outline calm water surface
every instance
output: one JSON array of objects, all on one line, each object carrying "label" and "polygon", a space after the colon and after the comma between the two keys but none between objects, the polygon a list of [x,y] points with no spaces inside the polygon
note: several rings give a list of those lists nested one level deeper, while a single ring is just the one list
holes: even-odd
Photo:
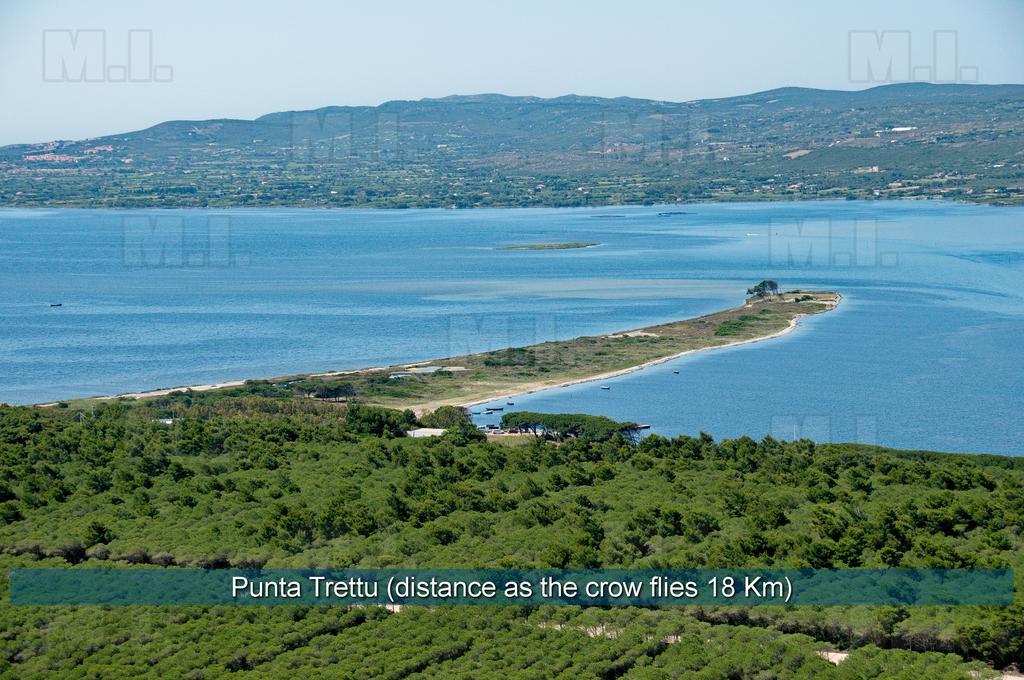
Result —
[{"label": "calm water surface", "polygon": [[[168,211],[0,210],[0,401],[22,403],[232,379],[388,364],[625,329],[709,312],[739,303],[748,284],[769,276],[784,286],[838,290],[845,298],[838,311],[806,320],[798,331],[772,342],[708,352],[603,383],[548,391],[516,399],[516,408],[597,413],[650,424],[654,432],[796,437],[954,451],[1024,453],[1024,210],[926,202],[820,202],[618,208],[451,211],[201,210]],[[596,248],[556,251],[498,251],[505,244],[562,241],[598,241]]]}]

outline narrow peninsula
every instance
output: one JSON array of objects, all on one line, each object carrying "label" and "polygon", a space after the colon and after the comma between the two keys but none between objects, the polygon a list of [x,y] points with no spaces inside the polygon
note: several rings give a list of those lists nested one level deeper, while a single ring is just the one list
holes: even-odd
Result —
[{"label": "narrow peninsula", "polygon": [[468,406],[520,394],[617,376],[696,352],[775,338],[796,328],[801,317],[833,310],[842,298],[835,292],[789,291],[768,293],[755,287],[753,296],[737,307],[699,317],[610,334],[544,342],[533,345],[394,366],[165,389],[119,395],[111,398],[141,399],[165,397],[180,392],[237,391],[239,395],[294,396],[339,403],[351,401],[394,408],[411,409],[420,415],[444,405]]}]

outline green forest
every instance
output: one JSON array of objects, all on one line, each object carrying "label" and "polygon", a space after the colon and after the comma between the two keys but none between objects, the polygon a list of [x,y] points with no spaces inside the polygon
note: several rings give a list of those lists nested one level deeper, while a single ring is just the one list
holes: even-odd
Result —
[{"label": "green forest", "polygon": [[[539,678],[978,678],[1024,660],[1024,603],[1005,607],[675,607],[671,608],[457,607],[384,609],[317,606],[241,607],[27,607],[8,603],[8,570],[17,567],[164,569],[187,567],[759,567],[1011,567],[1023,574],[1024,458],[898,451],[868,446],[745,438],[714,441],[709,435],[638,438],[628,425],[584,416],[509,415],[509,420],[532,425],[535,435],[487,439],[452,409],[418,418],[411,412],[312,399],[227,392],[196,398],[186,393],[142,401],[118,400],[80,408],[0,407],[0,677],[122,677]],[[419,424],[447,425],[444,436],[412,439],[403,433]],[[849,650],[841,664],[824,659],[825,650]]]}]

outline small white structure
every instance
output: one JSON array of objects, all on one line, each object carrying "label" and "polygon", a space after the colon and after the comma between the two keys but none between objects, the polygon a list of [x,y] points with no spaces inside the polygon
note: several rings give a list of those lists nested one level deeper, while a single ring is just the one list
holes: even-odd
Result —
[{"label": "small white structure", "polygon": [[443,428],[430,428],[422,427],[410,430],[406,432],[406,436],[417,438],[421,437],[442,436],[447,430]]}]

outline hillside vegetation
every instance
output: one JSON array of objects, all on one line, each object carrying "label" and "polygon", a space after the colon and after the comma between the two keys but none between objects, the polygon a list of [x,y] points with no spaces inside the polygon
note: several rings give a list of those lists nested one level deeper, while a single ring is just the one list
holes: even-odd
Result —
[{"label": "hillside vegetation", "polygon": [[0,205],[59,207],[288,206],[379,207],[574,206],[749,199],[932,197],[1000,204],[1024,202],[1024,86],[897,84],[853,92],[787,88],[738,97],[678,103],[638,99],[568,96],[551,99],[489,95],[389,102],[376,107],[329,107],[317,110],[273,113],[254,120],[169,121],[144,130],[91,139],[0,147]]},{"label": "hillside vegetation", "polygon": [[[652,435],[636,443],[607,428],[554,442],[530,437],[514,446],[485,441],[474,429],[456,424],[444,436],[414,440],[400,435],[416,422],[412,413],[300,399],[210,396],[192,405],[178,397],[101,405],[93,410],[0,407],[0,542],[2,566],[153,568],[252,566],[708,567],[1023,567],[1024,460],[1006,457],[892,451],[867,446],[681,436],[671,440]],[[253,673],[275,677],[587,677],[966,678],[968,673],[1024,660],[1024,610],[1019,599],[1012,607],[808,607],[624,609],[532,608],[349,609],[322,607],[218,607],[50,608],[0,606],[0,669],[9,677],[36,677],[48,671],[66,677],[216,677]],[[853,648],[850,657],[835,667],[817,653],[830,647]],[[177,416],[169,426],[152,417],[174,400]]]}]

